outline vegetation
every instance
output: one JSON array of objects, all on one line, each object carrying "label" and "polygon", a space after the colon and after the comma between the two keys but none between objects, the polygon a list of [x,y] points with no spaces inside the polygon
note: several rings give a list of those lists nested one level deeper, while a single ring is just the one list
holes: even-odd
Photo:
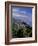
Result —
[{"label": "vegetation", "polygon": [[12,34],[13,38],[21,38],[28,37],[32,37],[32,27],[27,24],[24,22],[19,22],[14,20],[12,24]]}]

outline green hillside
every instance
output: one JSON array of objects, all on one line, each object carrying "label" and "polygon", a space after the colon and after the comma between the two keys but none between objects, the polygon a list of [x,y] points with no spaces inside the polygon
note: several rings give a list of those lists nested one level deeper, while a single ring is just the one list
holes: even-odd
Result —
[{"label": "green hillside", "polygon": [[21,38],[28,37],[32,37],[32,27],[27,24],[24,22],[17,22],[15,21],[13,22],[11,28],[12,26],[12,37],[15,38]]}]

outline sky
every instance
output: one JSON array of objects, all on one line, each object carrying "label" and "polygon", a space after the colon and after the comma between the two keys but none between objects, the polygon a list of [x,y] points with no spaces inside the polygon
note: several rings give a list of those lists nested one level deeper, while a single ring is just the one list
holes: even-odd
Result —
[{"label": "sky", "polygon": [[12,7],[12,18],[19,19],[25,22],[31,26],[32,26],[32,8],[30,7]]}]

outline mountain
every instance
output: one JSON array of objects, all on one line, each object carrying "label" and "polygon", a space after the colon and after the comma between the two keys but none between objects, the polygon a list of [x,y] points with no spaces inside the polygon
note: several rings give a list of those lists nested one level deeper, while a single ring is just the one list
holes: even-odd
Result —
[{"label": "mountain", "polygon": [[28,27],[32,27],[30,25],[23,21],[22,20],[13,18],[12,21],[13,19],[12,23],[15,22],[13,23],[22,24],[23,25],[24,23],[24,26]]},{"label": "mountain", "polygon": [[12,34],[14,38],[18,38],[25,37],[32,37],[32,27],[25,22],[19,19],[18,20],[14,18],[13,17],[12,24]]}]

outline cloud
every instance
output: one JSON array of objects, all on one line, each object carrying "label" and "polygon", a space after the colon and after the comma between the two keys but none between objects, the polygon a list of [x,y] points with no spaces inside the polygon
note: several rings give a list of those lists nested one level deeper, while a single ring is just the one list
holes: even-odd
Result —
[{"label": "cloud", "polygon": [[12,18],[20,19],[21,20],[29,24],[30,25],[32,25],[32,14],[27,12],[23,10],[20,10],[20,8],[13,8],[12,11]]},{"label": "cloud", "polygon": [[28,13],[24,10],[19,9],[21,8],[13,8],[12,11],[12,13],[18,13],[25,14]]},{"label": "cloud", "polygon": [[18,12],[19,10],[19,8],[14,8],[13,7],[12,12]]},{"label": "cloud", "polygon": [[19,19],[25,22],[30,25],[30,24],[32,20],[32,16],[30,15],[21,14],[17,13],[13,13],[13,18]]}]

